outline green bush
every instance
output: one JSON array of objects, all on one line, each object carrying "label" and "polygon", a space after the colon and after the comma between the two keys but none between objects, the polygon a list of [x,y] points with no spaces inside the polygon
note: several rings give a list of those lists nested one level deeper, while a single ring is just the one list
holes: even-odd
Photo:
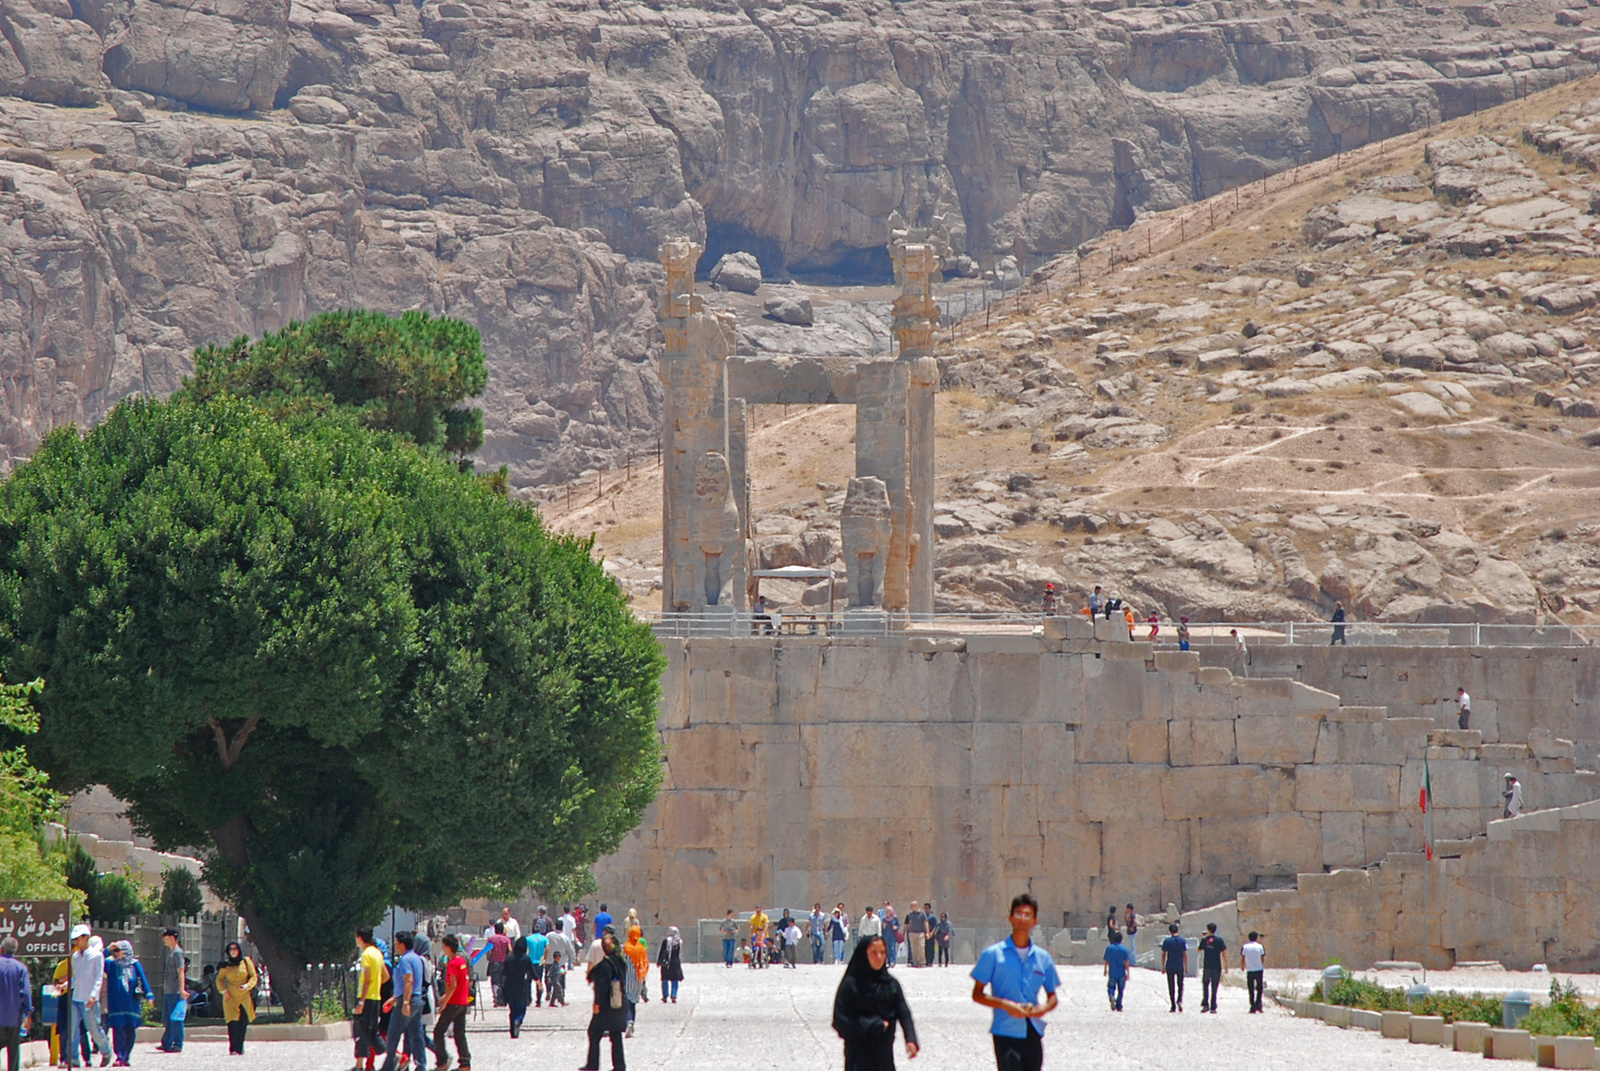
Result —
[{"label": "green bush", "polygon": [[1535,1007],[1521,1023],[1521,1027],[1536,1035],[1552,1036],[1571,1035],[1589,1035],[1600,1039],[1600,1009],[1585,1005],[1575,985],[1562,986],[1558,979],[1553,978],[1550,987],[1548,1004]]},{"label": "green bush", "polygon": [[203,895],[198,878],[187,868],[181,866],[164,869],[159,905],[159,913],[164,916],[176,916],[191,917],[199,914],[203,907]]},{"label": "green bush", "polygon": [[1375,1011],[1408,1010],[1418,1015],[1441,1016],[1448,1022],[1464,1021],[1483,1022],[1498,1026],[1502,1017],[1502,1003],[1500,998],[1450,992],[1434,993],[1415,1001],[1408,1001],[1404,990],[1385,986],[1347,975],[1324,995],[1324,985],[1319,982],[1312,992],[1311,1000]]}]

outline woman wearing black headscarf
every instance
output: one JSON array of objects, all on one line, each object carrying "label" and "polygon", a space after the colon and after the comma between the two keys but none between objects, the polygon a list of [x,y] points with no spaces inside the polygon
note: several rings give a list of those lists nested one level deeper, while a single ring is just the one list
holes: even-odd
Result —
[{"label": "woman wearing black headscarf", "polygon": [[887,971],[887,947],[882,937],[873,937],[857,946],[836,994],[833,1017],[833,1027],[844,1041],[845,1071],[894,1071],[893,1043],[896,1022],[904,1032],[907,1056],[914,1059],[919,1051],[912,1017],[899,984]]},{"label": "woman wearing black headscarf", "polygon": [[527,1007],[532,1000],[534,968],[528,954],[525,939],[520,936],[511,943],[510,952],[502,968],[501,981],[501,995],[509,1009],[510,1037],[517,1038],[524,1020]]},{"label": "woman wearing black headscarf", "polygon": [[587,979],[593,986],[592,1016],[588,1029],[588,1054],[582,1071],[599,1071],[599,1050],[601,1037],[609,1034],[613,1071],[625,1071],[623,1034],[627,1026],[628,1012],[624,989],[627,973],[636,969],[623,957],[614,928],[607,926],[601,936],[602,958],[588,969]]}]

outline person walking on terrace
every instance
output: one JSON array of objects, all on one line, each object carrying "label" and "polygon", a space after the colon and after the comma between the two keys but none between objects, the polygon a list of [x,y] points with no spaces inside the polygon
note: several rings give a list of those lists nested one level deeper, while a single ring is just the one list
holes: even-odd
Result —
[{"label": "person walking on terrace", "polygon": [[1217,923],[1207,923],[1207,934],[1199,941],[1199,950],[1202,956],[1202,999],[1201,1012],[1215,1014],[1217,1010],[1217,995],[1222,977],[1226,970],[1224,955],[1227,947],[1225,941],[1217,935]]},{"label": "person walking on terrace", "polygon": [[1103,955],[1104,964],[1103,975],[1107,980],[1107,990],[1110,1010],[1118,1012],[1123,1011],[1123,1001],[1132,959],[1130,952],[1123,944],[1121,934],[1113,932],[1109,937],[1107,947]]},{"label": "person walking on terrace", "polygon": [[844,1043],[844,1071],[894,1071],[894,1041],[897,1024],[903,1033],[908,1058],[916,1058],[919,1048],[912,1016],[899,983],[889,972],[887,946],[881,934],[864,939],[858,944],[836,992],[832,1024]]},{"label": "person walking on terrace", "polygon": [[[1038,904],[1030,894],[1025,893],[1013,898],[1008,919],[1013,933],[1004,940],[985,948],[971,974],[974,984],[972,995],[974,1002],[993,1010],[991,1028],[998,1071],[1041,1071],[1043,1058],[1044,1017],[1058,1006],[1059,977],[1050,954],[1031,941],[1031,933],[1037,924]],[[1042,988],[1048,997],[1042,1004],[1037,999]]]},{"label": "person walking on terrace", "polygon": [[1181,1012],[1183,1008],[1184,983],[1187,972],[1187,940],[1179,935],[1179,925],[1172,922],[1169,926],[1169,937],[1162,942],[1163,966],[1169,994],[1170,1012]]},{"label": "person walking on terrace", "polygon": [[[230,1054],[243,1055],[248,1024],[255,1020],[254,992],[260,980],[259,973],[252,959],[244,955],[241,945],[236,941],[231,941],[225,946],[224,958],[216,976],[216,983],[222,995],[224,1018],[227,1025]],[[403,1033],[391,1033],[391,1048],[397,1047]]]},{"label": "person walking on terrace", "polygon": [[1246,975],[1250,1013],[1264,1013],[1263,1003],[1264,991],[1264,949],[1259,940],[1259,934],[1252,930],[1248,935],[1247,943],[1241,948],[1241,967]]},{"label": "person walking on terrace", "polygon": [[1505,802],[1503,818],[1512,818],[1522,813],[1523,807],[1523,794],[1522,787],[1514,774],[1507,772],[1505,776],[1505,790],[1501,793]]},{"label": "person walking on terrace", "polygon": [[1346,613],[1341,603],[1337,602],[1330,621],[1334,624],[1330,646],[1335,644],[1347,646],[1346,633]]},{"label": "person walking on terrace", "polygon": [[599,1051],[601,1037],[610,1037],[612,1071],[625,1071],[624,1032],[628,1026],[628,1013],[625,986],[629,975],[638,976],[635,970],[622,953],[614,931],[608,927],[600,936],[603,957],[588,970],[587,978],[593,989],[592,1013],[588,1029],[588,1054],[581,1071],[599,1071]]}]

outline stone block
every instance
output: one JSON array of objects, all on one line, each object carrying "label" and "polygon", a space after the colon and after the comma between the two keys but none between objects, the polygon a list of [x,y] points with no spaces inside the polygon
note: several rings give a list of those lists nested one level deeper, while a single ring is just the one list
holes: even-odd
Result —
[{"label": "stone block", "polygon": [[1381,1030],[1383,1012],[1352,1008],[1349,1017],[1350,1027],[1373,1031]]},{"label": "stone block", "polygon": [[1158,799],[1162,790],[1161,768],[1152,766],[1101,764],[1081,764],[1076,771],[1079,802],[1079,818],[1092,822],[1107,822],[1113,820],[1126,820],[1131,814],[1144,809],[1134,807],[1132,801]]},{"label": "stone block", "polygon": [[1483,1053],[1486,1058],[1501,1060],[1515,1060],[1530,1061],[1534,1055],[1531,1036],[1529,1031],[1491,1028],[1487,1032],[1483,1046]]},{"label": "stone block", "polygon": [[1257,817],[1269,813],[1293,811],[1294,783],[1283,770],[1246,767],[1179,767],[1171,769],[1161,781],[1163,816],[1169,820],[1200,818],[1238,818]]},{"label": "stone block", "polygon": [[1483,1023],[1460,1021],[1454,1024],[1453,1041],[1453,1049],[1458,1052],[1482,1053],[1489,1026]]},{"label": "stone block", "polygon": [[1327,718],[1320,724],[1314,761],[1319,764],[1365,763],[1374,764],[1395,760],[1391,741],[1381,732],[1380,723],[1364,721],[1344,721]]},{"label": "stone block", "polygon": [[980,635],[966,636],[966,650],[970,656],[993,654],[1004,655],[1037,655],[1043,652],[1043,647],[1038,637],[1029,635]]},{"label": "stone block", "polygon": [[1128,744],[1130,729],[1128,722],[1096,719],[1081,724],[1075,734],[1075,758],[1077,763],[1084,764],[1109,763],[1128,763]]},{"label": "stone block", "polygon": [[1154,655],[1156,668],[1161,672],[1193,674],[1199,671],[1199,652],[1192,651],[1157,650]]},{"label": "stone block", "polygon": [[1231,684],[1234,679],[1232,671],[1225,667],[1201,667],[1198,671],[1198,682],[1201,686],[1220,687]]},{"label": "stone block", "polygon": [[1409,1022],[1409,1041],[1414,1044],[1442,1045],[1444,1038],[1445,1020],[1439,1016],[1413,1015]]},{"label": "stone block", "polygon": [[1290,764],[1309,763],[1314,760],[1320,729],[1320,719],[1316,717],[1282,714],[1278,715],[1242,715],[1233,723],[1237,749],[1237,761],[1243,764]]},{"label": "stone block", "polygon": [[1399,807],[1400,769],[1396,766],[1352,764],[1328,765],[1318,763],[1296,767],[1294,783],[1294,803],[1290,809],[1302,811],[1337,811],[1358,810],[1368,812],[1395,813]]},{"label": "stone block", "polygon": [[1583,1069],[1590,1071],[1596,1066],[1595,1038],[1585,1036],[1562,1036],[1549,1039],[1550,1063],[1545,1063],[1543,1056],[1544,1047],[1541,1041],[1538,1063],[1542,1066],[1549,1066],[1560,1069]]},{"label": "stone block", "polygon": [[1170,763],[1176,767],[1229,765],[1237,761],[1233,719],[1201,719],[1197,720],[1174,720],[1168,723]]},{"label": "stone block", "polygon": [[1297,681],[1291,681],[1290,698],[1290,709],[1297,712],[1329,711],[1339,707],[1340,699],[1336,694],[1312,687]]},{"label": "stone block", "polygon": [[1529,748],[1523,744],[1495,743],[1485,743],[1480,752],[1480,758],[1484,763],[1502,767],[1526,764],[1530,757]]},{"label": "stone block", "polygon": [[1095,639],[1104,642],[1111,642],[1115,641],[1128,642],[1128,632],[1124,621],[1120,619],[1109,620],[1103,617],[1097,617],[1093,623]]},{"label": "stone block", "polygon": [[1405,1039],[1409,1037],[1411,1013],[1403,1011],[1382,1011],[1381,1016],[1380,1032],[1382,1037],[1396,1039]]},{"label": "stone block", "polygon": [[1359,812],[1341,811],[1333,812],[1322,812],[1320,826],[1323,860],[1328,866],[1364,866],[1372,860],[1365,846],[1364,827],[1364,816]]},{"label": "stone block", "polygon": [[1042,623],[1044,637],[1049,639],[1060,640],[1091,640],[1095,638],[1094,623],[1087,618],[1080,615],[1058,615],[1045,618]]},{"label": "stone block", "polygon": [[1142,719],[1128,724],[1128,758],[1130,762],[1145,764],[1164,765],[1169,761],[1168,740],[1168,723],[1162,719]]},{"label": "stone block", "polygon": [[1349,1027],[1351,1022],[1350,1018],[1352,1009],[1343,1005],[1322,1005],[1320,1011],[1320,1018],[1327,1023],[1342,1028]]}]

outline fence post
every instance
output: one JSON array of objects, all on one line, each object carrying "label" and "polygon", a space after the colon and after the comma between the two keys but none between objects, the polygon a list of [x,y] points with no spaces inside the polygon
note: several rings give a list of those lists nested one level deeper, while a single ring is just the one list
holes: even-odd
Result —
[{"label": "fence post", "polygon": [[315,997],[312,970],[312,964],[306,963],[307,981],[306,995],[307,1001],[307,1026],[313,1025],[314,1005],[314,1001]]},{"label": "fence post", "polygon": [[1287,623],[1286,637],[1288,646],[1293,646],[1295,642],[1294,631],[1295,624],[1292,620]]}]

